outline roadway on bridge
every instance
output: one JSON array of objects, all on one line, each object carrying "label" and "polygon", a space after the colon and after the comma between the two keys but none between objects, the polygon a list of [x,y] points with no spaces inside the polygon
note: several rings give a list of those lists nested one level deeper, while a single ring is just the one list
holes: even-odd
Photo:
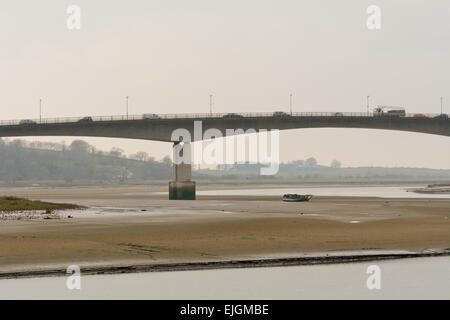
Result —
[{"label": "roadway on bridge", "polygon": [[294,113],[290,114],[278,112],[279,113],[205,114],[170,114],[164,115],[150,114],[123,116],[82,117],[64,118],[53,118],[0,121],[0,137],[47,136],[63,136],[106,137],[138,139],[172,142],[172,131],[182,128],[188,130],[194,139],[194,124],[197,120],[197,125],[201,122],[202,132],[214,128],[226,135],[226,129],[261,130],[283,130],[307,128],[352,128],[375,129],[407,131],[446,136],[450,136],[450,120],[440,115],[426,115],[408,114],[402,117],[386,116],[377,116],[372,113],[344,113],[340,112],[320,113]]}]

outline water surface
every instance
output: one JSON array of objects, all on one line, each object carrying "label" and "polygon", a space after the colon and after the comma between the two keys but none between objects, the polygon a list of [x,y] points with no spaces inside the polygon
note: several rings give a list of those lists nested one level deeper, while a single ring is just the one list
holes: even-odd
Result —
[{"label": "water surface", "polygon": [[[81,290],[67,290],[65,277],[0,280],[0,299],[24,298],[29,299],[189,299],[450,299],[450,257],[435,257],[346,264],[306,266],[191,271],[142,273],[113,275],[81,276]],[[367,271],[368,265],[378,265],[381,270],[381,290],[368,290],[366,283],[368,276]]]},{"label": "water surface", "polygon": [[240,195],[257,196],[281,196],[288,193],[306,194],[310,194],[318,196],[342,196],[365,197],[399,198],[439,198],[448,199],[450,198],[450,194],[423,194],[406,191],[412,188],[411,186],[377,186],[343,187],[341,186],[337,187],[319,186],[317,187],[297,187],[299,188],[290,187],[251,189],[236,189],[214,190],[205,190],[197,191],[197,195],[219,195],[236,196]]}]

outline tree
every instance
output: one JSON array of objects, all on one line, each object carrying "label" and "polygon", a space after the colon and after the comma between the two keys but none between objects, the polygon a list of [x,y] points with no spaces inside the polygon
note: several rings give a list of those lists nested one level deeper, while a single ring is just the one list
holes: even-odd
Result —
[{"label": "tree", "polygon": [[162,160],[163,165],[166,167],[172,167],[172,160],[169,156],[165,156]]},{"label": "tree", "polygon": [[340,161],[336,160],[334,160],[332,161],[330,166],[333,168],[341,168],[341,164],[342,165]]},{"label": "tree", "polygon": [[73,152],[83,154],[88,153],[90,149],[90,145],[86,142],[82,140],[75,140],[71,143],[70,148],[70,150]]},{"label": "tree", "polygon": [[131,159],[134,159],[140,161],[148,161],[149,159],[149,157],[147,153],[145,152],[137,152],[137,153],[130,156]]},{"label": "tree", "polygon": [[123,150],[122,149],[113,147],[110,152],[109,151],[110,156],[117,157],[121,157],[123,153]]},{"label": "tree", "polygon": [[295,160],[297,161],[293,161],[292,164],[295,167],[303,167],[305,165],[305,161],[303,160]]},{"label": "tree", "polygon": [[313,167],[317,166],[317,160],[313,157],[308,158],[305,162],[305,166],[309,167]]}]

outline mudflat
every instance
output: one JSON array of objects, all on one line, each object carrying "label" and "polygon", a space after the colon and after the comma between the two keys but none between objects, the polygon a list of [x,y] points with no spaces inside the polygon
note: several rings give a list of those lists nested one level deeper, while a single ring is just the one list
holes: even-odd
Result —
[{"label": "mudflat", "polygon": [[241,259],[253,259],[295,257],[315,253],[348,251],[401,250],[422,251],[428,249],[450,249],[450,199],[393,199],[358,197],[314,197],[310,202],[294,203],[283,203],[279,197],[269,196],[198,196],[198,201],[168,201],[167,196],[156,192],[167,191],[165,187],[139,187],[42,189],[0,189],[0,195],[10,195],[45,201],[73,203],[91,208],[86,210],[65,213],[61,219],[47,220],[0,220],[0,272],[43,269],[77,264],[83,266],[113,266],[131,264],[147,264],[222,261]]}]

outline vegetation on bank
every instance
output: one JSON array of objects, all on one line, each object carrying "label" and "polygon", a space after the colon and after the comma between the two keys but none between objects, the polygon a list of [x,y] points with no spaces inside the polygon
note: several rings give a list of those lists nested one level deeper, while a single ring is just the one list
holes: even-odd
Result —
[{"label": "vegetation on bank", "polygon": [[[21,140],[5,140],[0,138],[0,186],[74,186],[87,185],[94,186],[99,185],[104,186],[122,184],[146,184],[167,185],[167,181],[172,178],[172,162],[168,156],[158,162],[146,152],[140,152],[127,156],[119,149],[113,148],[108,152],[98,150],[93,146],[82,140],[75,140],[69,146],[62,143],[28,142]],[[412,184],[423,184],[450,183],[450,170],[442,170],[422,168],[408,168],[358,167],[343,167],[339,161],[335,160],[331,162],[329,166],[320,165],[314,157],[280,164],[278,174],[271,176],[262,176],[260,172],[261,164],[247,164],[221,165],[214,169],[203,169],[193,166],[193,179],[206,184],[210,183],[245,184],[257,183],[306,184],[380,184],[384,183],[399,184],[407,183]]]},{"label": "vegetation on bank", "polygon": [[46,212],[50,212],[54,210],[80,209],[85,208],[74,204],[54,203],[39,201],[35,201],[23,198],[16,197],[12,196],[2,196],[0,199],[0,212],[25,211],[38,211],[45,210]]}]

